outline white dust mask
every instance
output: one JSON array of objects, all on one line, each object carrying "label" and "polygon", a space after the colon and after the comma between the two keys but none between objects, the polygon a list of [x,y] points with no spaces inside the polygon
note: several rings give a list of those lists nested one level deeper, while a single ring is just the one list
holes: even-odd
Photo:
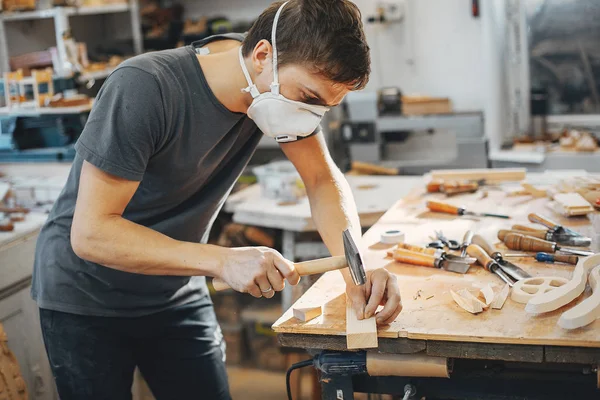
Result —
[{"label": "white dust mask", "polygon": [[272,59],[273,65],[273,81],[270,86],[271,92],[260,93],[252,81],[244,61],[241,46],[239,52],[240,64],[248,84],[242,91],[252,94],[253,100],[246,113],[264,134],[275,139],[279,142],[290,142],[312,134],[317,128],[323,116],[329,109],[328,107],[313,105],[291,100],[280,94],[279,90],[276,40],[276,27],[281,12],[287,1],[278,10],[274,18],[271,38],[273,53]]}]

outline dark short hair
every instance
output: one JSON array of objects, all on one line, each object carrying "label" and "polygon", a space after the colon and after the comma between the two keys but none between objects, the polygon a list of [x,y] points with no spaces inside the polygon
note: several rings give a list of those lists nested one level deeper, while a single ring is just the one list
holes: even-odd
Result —
[{"label": "dark short hair", "polygon": [[[355,4],[347,0],[289,0],[288,4],[283,8],[278,21],[276,36],[278,55],[278,64],[283,65],[293,63],[313,67],[326,78],[334,82],[350,86],[355,90],[363,89],[368,82],[370,71],[370,53],[363,30],[360,11]],[[242,49],[244,56],[250,55],[259,41],[265,39],[271,42],[271,32],[275,14],[284,1],[279,1],[272,4],[258,17],[245,38]]]}]

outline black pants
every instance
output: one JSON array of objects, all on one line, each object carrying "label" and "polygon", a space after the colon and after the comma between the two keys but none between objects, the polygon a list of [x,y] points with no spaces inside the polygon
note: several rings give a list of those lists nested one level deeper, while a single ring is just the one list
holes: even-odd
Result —
[{"label": "black pants", "polygon": [[48,356],[61,400],[82,399],[90,400],[99,399],[121,400],[130,399],[134,370],[137,365],[157,400],[230,399],[227,376],[224,361],[224,342],[210,299],[205,299],[162,312],[137,318],[123,318],[84,316],[48,310],[40,309],[41,327]]}]

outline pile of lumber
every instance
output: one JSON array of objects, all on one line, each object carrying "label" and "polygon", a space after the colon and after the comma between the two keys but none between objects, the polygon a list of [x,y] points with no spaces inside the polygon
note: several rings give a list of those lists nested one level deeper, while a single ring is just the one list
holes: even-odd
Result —
[{"label": "pile of lumber", "polygon": [[576,151],[587,152],[595,152],[598,148],[598,140],[589,132],[572,129],[570,130],[564,130],[559,140],[560,146],[563,149],[571,149]]}]

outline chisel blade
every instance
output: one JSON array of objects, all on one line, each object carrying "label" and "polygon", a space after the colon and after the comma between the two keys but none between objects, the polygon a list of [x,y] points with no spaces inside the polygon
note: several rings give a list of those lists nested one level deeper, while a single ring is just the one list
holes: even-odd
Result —
[{"label": "chisel blade", "polygon": [[439,267],[447,271],[463,274],[467,273],[470,267],[470,264],[462,262],[452,261],[445,259],[439,263]]},{"label": "chisel blade", "polygon": [[497,262],[502,270],[508,275],[516,281],[531,277],[531,275],[519,267],[514,264],[503,259],[496,259]]},{"label": "chisel blade", "polygon": [[591,238],[580,236],[575,236],[563,234],[553,234],[553,240],[560,244],[578,247],[587,247],[591,246]]},{"label": "chisel blade", "polygon": [[465,256],[466,257],[450,254],[444,254],[443,258],[444,258],[449,261],[461,263],[466,264],[473,264],[477,261],[476,258]]}]

